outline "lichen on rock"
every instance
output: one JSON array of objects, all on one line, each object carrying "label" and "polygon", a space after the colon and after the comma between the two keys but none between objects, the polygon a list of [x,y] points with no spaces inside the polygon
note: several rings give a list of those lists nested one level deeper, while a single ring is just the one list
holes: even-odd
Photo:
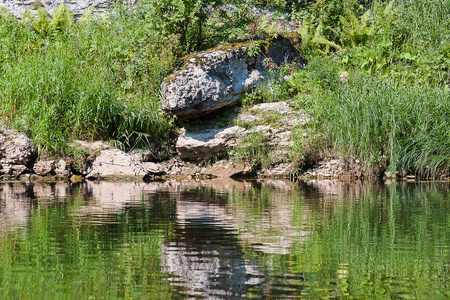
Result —
[{"label": "lichen on rock", "polygon": [[247,90],[260,84],[267,77],[268,69],[262,63],[265,58],[271,57],[273,63],[282,64],[287,59],[291,60],[299,59],[299,54],[288,38],[278,37],[266,42],[259,42],[261,51],[255,56],[248,56],[246,51],[250,42],[217,47],[188,57],[182,69],[166,78],[162,84],[162,98],[161,106],[164,110],[182,119],[195,118],[232,104],[239,100]]}]

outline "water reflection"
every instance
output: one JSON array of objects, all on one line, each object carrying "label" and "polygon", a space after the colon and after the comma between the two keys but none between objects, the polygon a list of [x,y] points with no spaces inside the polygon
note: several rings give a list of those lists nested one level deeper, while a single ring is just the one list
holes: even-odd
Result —
[{"label": "water reflection", "polygon": [[166,243],[162,246],[162,261],[163,271],[173,275],[171,282],[182,289],[177,289],[183,294],[209,297],[216,296],[246,296],[246,286],[250,284],[255,285],[262,281],[258,278],[260,273],[259,267],[252,264],[251,260],[242,259],[243,254],[236,233],[212,224],[210,220],[192,219],[183,228],[175,230],[174,240]]},{"label": "water reflection", "polygon": [[450,185],[441,183],[371,184],[364,182],[339,183],[331,181],[314,181],[295,183],[279,181],[188,180],[144,183],[140,182],[87,182],[75,184],[11,183],[0,185],[0,298],[7,298],[65,298],[69,295],[76,298],[210,298],[288,298],[403,297],[443,299],[450,297],[450,200]]},{"label": "water reflection", "polygon": [[27,185],[14,183],[10,183],[8,184],[0,184],[0,231],[6,231],[25,226],[29,220],[32,204]]},{"label": "water reflection", "polygon": [[[162,245],[162,261],[163,271],[172,275],[171,282],[178,287],[179,292],[190,296],[227,297],[243,297],[246,293],[246,284],[258,284],[261,280],[255,280],[260,273],[257,266],[253,265],[251,260],[242,259],[244,253],[241,249],[236,219],[228,205],[228,196],[224,191],[231,187],[222,182],[225,186],[220,187],[218,193],[201,183],[193,182],[192,189],[181,188],[177,194],[176,221],[173,240]],[[232,188],[236,187],[235,183],[230,181]],[[251,273],[252,277],[248,277]]]}]

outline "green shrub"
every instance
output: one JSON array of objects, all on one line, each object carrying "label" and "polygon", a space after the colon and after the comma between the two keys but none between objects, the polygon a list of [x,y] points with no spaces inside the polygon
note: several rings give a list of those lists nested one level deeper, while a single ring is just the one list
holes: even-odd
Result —
[{"label": "green shrub", "polygon": [[167,36],[173,34],[178,35],[180,43],[184,53],[203,49],[205,45],[212,46],[211,38],[218,39],[217,34],[221,32],[225,27],[231,28],[236,26],[229,26],[234,24],[225,24],[220,20],[223,18],[229,18],[229,14],[222,12],[213,16],[214,10],[224,3],[231,4],[241,4],[237,1],[228,1],[218,0],[214,1],[198,0],[172,0],[168,1],[154,0],[146,0],[144,3],[149,17],[146,18],[152,27],[162,34]]},{"label": "green shrub", "polygon": [[[301,34],[306,37],[303,42],[304,49],[312,53],[319,45],[325,50],[325,54],[333,50],[340,50],[333,54],[340,59],[343,66],[348,69],[361,69],[370,74],[379,73],[386,77],[394,77],[406,81],[434,82],[445,83],[449,82],[450,64],[449,37],[450,23],[446,17],[450,12],[450,0],[403,1],[399,2],[391,1],[374,1],[368,10],[363,11],[356,9],[343,9],[339,14],[340,25],[333,29],[334,37],[326,34],[324,23],[312,22],[307,18],[300,30],[308,34]],[[417,18],[418,14],[424,17]],[[336,47],[332,42],[337,43]]]}]

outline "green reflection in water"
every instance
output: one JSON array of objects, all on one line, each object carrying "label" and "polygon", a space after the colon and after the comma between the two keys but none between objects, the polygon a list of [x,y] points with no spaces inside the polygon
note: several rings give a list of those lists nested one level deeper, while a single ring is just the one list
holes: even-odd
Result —
[{"label": "green reflection in water", "polygon": [[[344,297],[364,299],[368,297],[383,298],[444,299],[450,298],[450,201],[448,185],[432,183],[425,184],[391,185],[384,188],[374,185],[359,190],[355,187],[321,193],[319,189],[312,189],[306,185],[291,194],[289,201],[280,201],[280,197],[273,197],[274,189],[271,193],[253,189],[245,195],[233,195],[232,200],[241,212],[245,212],[247,220],[252,220],[248,227],[240,230],[243,236],[248,236],[248,229],[252,228],[253,241],[248,243],[246,255],[250,257],[258,257],[269,278],[264,286],[253,290],[252,296],[258,299],[262,296],[278,298],[291,297],[307,298]],[[298,234],[292,237],[287,251],[272,244],[278,239],[280,245],[282,241],[281,234],[273,229],[284,230],[284,237],[292,231]],[[287,217],[283,227],[276,226],[277,219]],[[283,211],[285,215],[277,214],[277,210]],[[266,218],[265,222],[257,221]]]},{"label": "green reflection in water", "polygon": [[[161,299],[194,297],[201,298],[314,298],[382,298],[445,299],[450,298],[450,193],[448,184],[431,183],[396,185],[307,183],[297,184],[278,182],[228,182],[222,185],[208,181],[202,182],[138,185],[138,198],[126,199],[121,195],[119,206],[98,204],[93,192],[72,188],[63,199],[54,196],[42,197],[29,192],[29,219],[25,227],[0,231],[0,299]],[[136,185],[122,185],[119,190],[136,189]],[[1,220],[5,209],[2,203],[0,214]]]},{"label": "green reflection in water", "polygon": [[[91,200],[82,195],[77,197],[69,196],[64,203],[52,201],[42,204],[37,200],[33,201],[36,208],[32,209],[30,219],[25,229],[0,233],[1,254],[0,259],[0,299],[139,299],[149,297],[154,297],[162,299],[171,297],[171,289],[167,281],[162,280],[164,276],[161,272],[160,245],[171,236],[173,224],[170,217],[170,208],[174,203],[165,199],[163,204],[153,198],[151,203],[142,198],[142,205],[126,207],[119,214],[106,216],[88,216],[88,222],[85,217],[75,214]],[[96,217],[99,221],[93,222]]]}]

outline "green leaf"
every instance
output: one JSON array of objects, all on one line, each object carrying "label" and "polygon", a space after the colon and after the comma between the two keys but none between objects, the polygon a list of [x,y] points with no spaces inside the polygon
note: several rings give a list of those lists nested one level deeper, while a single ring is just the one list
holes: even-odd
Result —
[{"label": "green leaf", "polygon": [[406,53],[401,53],[399,57],[401,58],[399,59],[414,60],[415,60],[415,56],[414,58],[409,52],[404,52]]}]

